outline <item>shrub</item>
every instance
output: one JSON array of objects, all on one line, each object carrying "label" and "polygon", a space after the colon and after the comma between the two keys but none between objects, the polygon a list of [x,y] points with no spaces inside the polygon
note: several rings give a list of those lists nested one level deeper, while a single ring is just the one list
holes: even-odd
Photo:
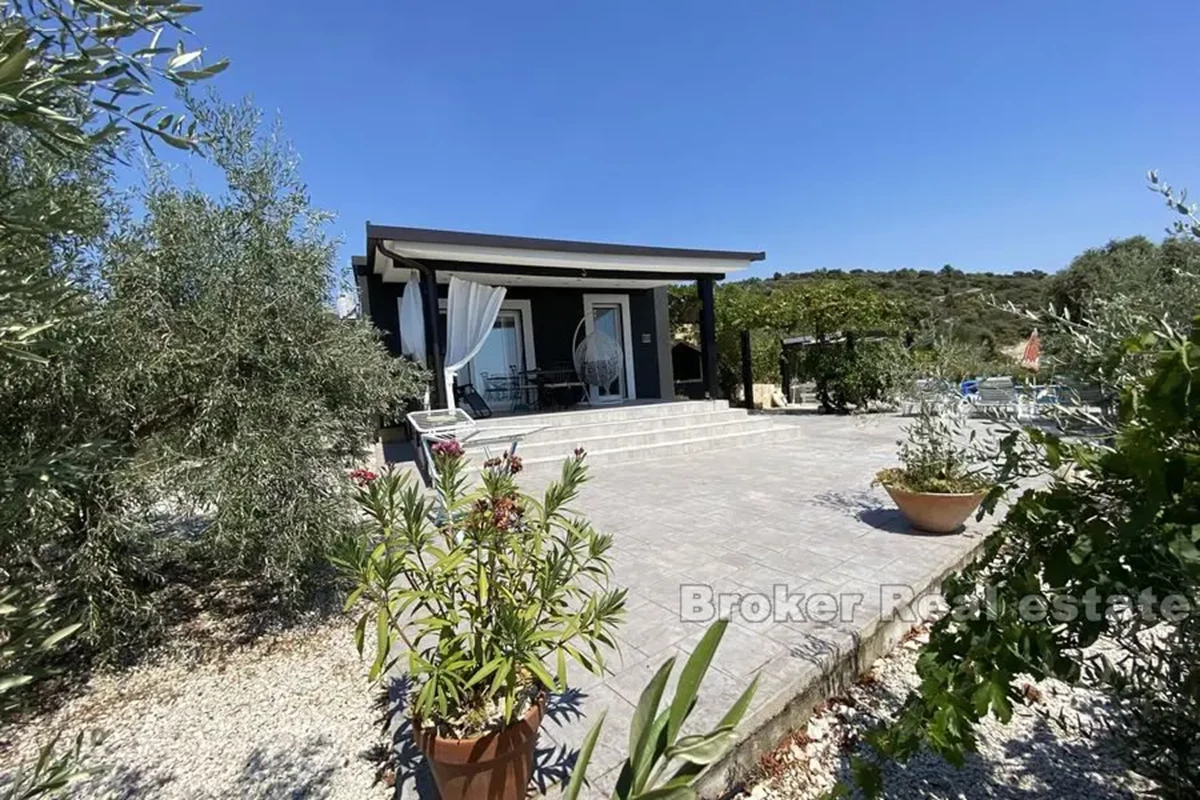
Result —
[{"label": "shrub", "polygon": [[914,421],[904,428],[905,438],[898,443],[901,467],[881,470],[876,477],[878,483],[912,492],[947,493],[962,493],[978,491],[989,486],[987,452],[976,442],[976,431],[970,427],[954,395],[941,404],[924,401]]},{"label": "shrub", "polygon": [[0,382],[0,451],[7,463],[27,463],[68,443],[91,443],[92,462],[67,480],[26,483],[19,513],[36,515],[39,524],[15,526],[0,563],[16,573],[36,571],[85,622],[85,640],[106,650],[139,644],[158,629],[160,590],[180,581],[199,587],[216,578],[252,579],[275,608],[298,601],[329,574],[325,554],[353,522],[354,504],[341,485],[341,475],[363,457],[373,440],[375,419],[421,391],[421,370],[388,355],[369,322],[337,319],[328,304],[341,287],[334,273],[335,244],[322,232],[327,216],[312,209],[295,171],[296,159],[276,131],[265,136],[254,108],[189,101],[229,189],[221,199],[170,182],[163,171],[154,173],[143,196],[144,216],[117,215],[105,240],[60,265],[78,287],[75,313],[56,331],[57,353],[42,369],[12,372]]},{"label": "shrub", "polygon": [[375,480],[361,475],[358,501],[370,522],[367,532],[351,541],[335,561],[356,585],[346,604],[366,603],[356,626],[356,645],[362,654],[368,625],[374,625],[376,645],[370,676],[376,680],[398,663],[418,682],[411,712],[416,723],[447,737],[466,738],[503,728],[520,718],[543,691],[565,689],[567,662],[572,659],[597,674],[603,667],[602,645],[615,648],[612,632],[624,613],[625,590],[607,590],[609,537],[595,532],[587,522],[566,510],[587,477],[582,450],[564,463],[560,479],[547,488],[541,501],[518,492],[514,476],[520,469],[520,460],[506,455],[484,463],[481,492],[467,492],[467,463],[457,442],[449,441],[434,448],[436,501],[428,499],[407,473],[390,472]]},{"label": "shrub", "polygon": [[[1081,364],[1095,364],[1087,378],[1120,391],[1115,414],[1100,418],[1086,409],[1058,409],[1089,424],[1089,435],[1065,435],[1043,428],[1008,431],[1002,442],[998,485],[984,505],[994,509],[1003,488],[1027,487],[1016,481],[1035,475],[1039,480],[1016,499],[974,563],[942,584],[954,611],[937,622],[918,662],[919,690],[908,698],[894,722],[869,737],[878,755],[905,760],[926,747],[958,765],[976,747],[975,725],[989,714],[1005,723],[1021,694],[1014,678],[1057,679],[1103,690],[1114,702],[1132,768],[1157,780],[1161,796],[1194,798],[1200,790],[1197,702],[1196,603],[1200,591],[1200,406],[1197,402],[1200,355],[1200,324],[1154,317],[1164,303],[1137,293],[1105,297],[1105,314],[1079,318],[1050,314],[1034,315],[1043,329],[1056,327]],[[1172,207],[1184,216],[1178,232],[1189,237],[1200,233],[1195,210],[1164,188]],[[878,766],[863,760],[855,768],[856,781],[878,790]],[[1102,639],[1110,647],[1092,649]]]},{"label": "shrub", "polygon": [[852,409],[864,410],[873,402],[892,401],[909,376],[908,356],[899,340],[878,340],[820,343],[804,347],[796,358],[798,379],[815,381],[818,400],[825,411],[844,413]]}]

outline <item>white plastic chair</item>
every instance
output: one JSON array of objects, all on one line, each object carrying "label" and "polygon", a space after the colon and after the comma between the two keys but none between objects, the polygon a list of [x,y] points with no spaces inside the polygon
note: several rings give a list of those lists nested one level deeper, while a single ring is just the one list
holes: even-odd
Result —
[{"label": "white plastic chair", "polygon": [[986,412],[995,412],[1008,416],[1019,416],[1021,409],[1016,387],[1011,377],[995,377],[981,380],[972,401],[974,410]]}]

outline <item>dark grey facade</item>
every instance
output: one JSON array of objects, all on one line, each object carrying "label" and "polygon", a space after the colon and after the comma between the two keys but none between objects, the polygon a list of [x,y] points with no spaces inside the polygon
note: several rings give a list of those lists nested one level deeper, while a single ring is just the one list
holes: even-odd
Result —
[{"label": "dark grey facade", "polygon": [[[573,336],[584,314],[584,294],[627,295],[629,299],[631,342],[636,398],[668,399],[672,396],[663,392],[673,384],[669,359],[662,359],[660,353],[669,350],[669,341],[660,343],[661,330],[669,330],[669,325],[661,324],[656,315],[656,293],[666,289],[576,288],[512,286],[506,288],[506,299],[530,301],[534,350],[537,364],[543,368],[570,367],[573,362]],[[386,282],[356,263],[363,311],[383,333],[389,350],[399,357],[399,302],[406,284]],[[439,343],[444,353],[446,344],[445,324],[442,319],[439,325]],[[445,299],[449,284],[438,284],[438,296]],[[456,269],[470,270],[469,266],[455,265]]]},{"label": "dark grey facade", "polygon": [[[728,271],[741,269],[766,257],[762,251],[708,250],[547,239],[366,224],[367,255],[353,260],[364,312],[384,331],[390,350],[399,355],[399,299],[410,274],[419,279],[425,330],[426,360],[435,375],[442,375],[446,339],[437,299],[446,296],[451,276],[507,287],[506,300],[527,302],[521,315],[526,363],[533,358],[540,369],[571,366],[576,328],[584,317],[588,294],[605,295],[595,300],[597,309],[614,302],[610,297],[620,294],[627,330],[625,397],[669,399],[674,396],[667,295],[668,285],[694,281],[700,303],[699,340],[705,396],[718,398],[714,303],[714,286]],[[433,408],[446,407],[446,386],[436,379],[430,386]],[[503,362],[515,369],[511,356]]]}]

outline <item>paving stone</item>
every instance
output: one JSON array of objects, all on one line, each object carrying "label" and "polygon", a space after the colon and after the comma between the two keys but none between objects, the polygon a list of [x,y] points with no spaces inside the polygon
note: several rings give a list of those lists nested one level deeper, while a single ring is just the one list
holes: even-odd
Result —
[{"label": "paving stone", "polygon": [[854,612],[844,619],[838,606],[833,622],[810,619],[747,621],[735,610],[697,707],[694,725],[716,721],[757,673],[761,684],[748,715],[780,704],[817,675],[820,668],[855,646],[856,638],[897,602],[880,587],[919,584],[957,560],[980,540],[977,532],[940,537],[911,534],[883,492],[869,485],[878,469],[895,463],[895,443],[903,420],[887,416],[862,417],[794,417],[806,430],[801,438],[770,445],[690,454],[622,465],[597,465],[574,508],[591,519],[597,529],[614,534],[614,583],[629,588],[629,616],[619,635],[625,658],[612,660],[613,674],[598,680],[571,672],[581,694],[578,714],[546,725],[547,769],[566,762],[600,712],[607,709],[605,731],[592,762],[590,798],[610,794],[626,749],[629,721],[642,688],[665,659],[675,654],[679,669],[709,623],[682,620],[681,587],[699,585],[720,593],[766,592],[781,583],[792,591],[829,593]]},{"label": "paving stone", "polygon": [[[635,707],[605,683],[584,690],[570,689],[552,700],[541,731],[544,742],[540,746],[564,746],[568,757],[579,745],[588,732],[603,715],[605,722],[592,756],[589,773],[600,775],[620,763],[626,756],[629,726]],[[567,769],[564,776],[569,776],[571,769]],[[555,778],[563,778],[562,773]]]}]

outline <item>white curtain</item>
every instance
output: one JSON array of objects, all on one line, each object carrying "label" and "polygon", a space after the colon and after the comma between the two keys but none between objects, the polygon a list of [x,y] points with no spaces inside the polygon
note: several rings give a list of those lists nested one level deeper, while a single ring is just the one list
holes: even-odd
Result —
[{"label": "white curtain", "polygon": [[405,287],[400,304],[400,341],[402,354],[411,357],[419,363],[425,364],[426,349],[423,304],[419,281],[415,270],[410,275]]},{"label": "white curtain", "polygon": [[503,287],[492,287],[451,277],[447,303],[447,350],[445,358],[446,364],[444,371],[447,408],[454,408],[454,397],[453,388],[455,375],[478,353],[491,331],[503,301],[506,291]]}]

